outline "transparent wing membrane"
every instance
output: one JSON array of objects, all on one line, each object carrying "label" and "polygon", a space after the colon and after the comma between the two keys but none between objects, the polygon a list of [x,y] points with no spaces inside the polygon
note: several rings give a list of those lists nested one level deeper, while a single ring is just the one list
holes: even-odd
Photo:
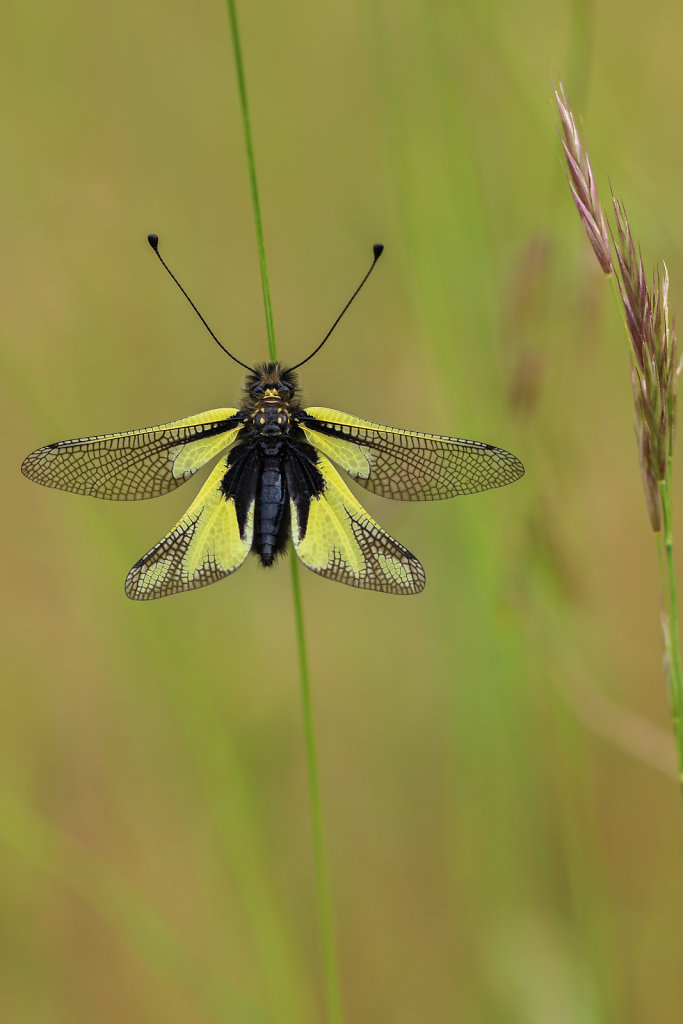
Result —
[{"label": "transparent wing membrane", "polygon": [[226,408],[212,410],[159,426],[58,442],[36,450],[24,460],[21,472],[36,483],[98,498],[114,500],[136,500],[154,497],[167,493],[187,481],[198,469],[232,443],[242,425],[241,419],[235,419],[239,410]]},{"label": "transparent wing membrane", "polygon": [[501,449],[484,443],[382,426],[335,410],[314,407],[305,410],[300,423],[310,443],[335,462],[363,487],[384,497],[400,500],[433,500],[473,493],[510,484],[524,475],[524,466],[515,456]]}]

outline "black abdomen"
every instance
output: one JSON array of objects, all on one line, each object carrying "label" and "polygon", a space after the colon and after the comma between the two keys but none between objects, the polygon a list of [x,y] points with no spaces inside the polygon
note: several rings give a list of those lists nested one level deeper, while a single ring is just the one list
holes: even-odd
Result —
[{"label": "black abdomen", "polygon": [[261,473],[257,486],[255,510],[253,550],[260,558],[263,565],[269,567],[277,556],[286,549],[289,533],[290,519],[287,490],[280,454],[262,456]]}]

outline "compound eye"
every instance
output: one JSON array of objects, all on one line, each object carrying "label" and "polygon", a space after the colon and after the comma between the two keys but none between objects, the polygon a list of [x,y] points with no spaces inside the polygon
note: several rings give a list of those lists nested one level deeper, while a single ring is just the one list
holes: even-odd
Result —
[{"label": "compound eye", "polygon": [[282,395],[290,395],[290,386],[283,382],[278,382],[278,392]]},{"label": "compound eye", "polygon": [[251,391],[254,396],[263,396],[265,389],[263,384],[259,383],[252,386]]}]

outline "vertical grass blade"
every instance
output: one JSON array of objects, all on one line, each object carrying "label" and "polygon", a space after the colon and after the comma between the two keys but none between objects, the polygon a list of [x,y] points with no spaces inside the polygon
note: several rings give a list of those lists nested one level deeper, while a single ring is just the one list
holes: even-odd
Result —
[{"label": "vertical grass blade", "polygon": [[670,479],[670,465],[665,480],[660,483],[662,518],[662,531],[657,535],[664,550],[664,558],[660,557],[663,599],[662,616],[668,674],[669,690],[674,732],[677,747],[679,771],[679,781],[683,789],[683,673],[681,665],[680,644],[679,640],[677,596],[674,565]]},{"label": "vertical grass blade", "polygon": [[[341,1002],[324,836],[315,744],[315,738],[302,602],[296,557],[293,553],[290,560],[293,596],[293,604],[300,672],[302,708],[306,745],[313,832],[317,898],[324,966],[327,1013],[330,1024],[342,1024]],[[228,11],[238,87],[259,260],[270,359],[277,362],[277,353],[264,238],[246,86],[235,0],[226,0]]]},{"label": "vertical grass blade", "polygon": [[300,670],[303,720],[304,724],[311,805],[313,809],[313,834],[319,921],[323,951],[328,1014],[331,1024],[341,1024],[342,1020],[340,991],[336,952],[323,829],[312,706],[298,563],[293,553],[290,560],[294,609]]},{"label": "vertical grass blade", "polygon": [[277,359],[275,335],[263,228],[259,196],[250,119],[249,115],[246,84],[237,17],[235,0],[226,0],[227,4],[238,88],[251,195],[261,278],[269,353],[270,360],[274,363]]}]

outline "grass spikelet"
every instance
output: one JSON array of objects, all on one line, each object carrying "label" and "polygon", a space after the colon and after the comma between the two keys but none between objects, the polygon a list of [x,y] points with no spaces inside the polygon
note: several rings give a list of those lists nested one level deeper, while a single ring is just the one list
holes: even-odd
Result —
[{"label": "grass spikelet", "polygon": [[613,227],[608,227],[608,220],[600,203],[589,158],[561,83],[554,91],[559,113],[570,189],[590,242],[603,271],[614,283],[630,342],[632,388],[634,400],[634,422],[641,472],[650,522],[657,538],[662,586],[662,620],[670,698],[681,780],[683,785],[683,683],[679,641],[676,588],[674,570],[671,504],[671,475],[676,413],[678,366],[676,335],[668,304],[669,280],[667,268],[655,271],[649,286],[639,247],[635,243],[624,204],[612,194]]},{"label": "grass spikelet", "polygon": [[663,277],[656,271],[649,289],[640,253],[636,249],[623,203],[613,197],[615,226],[614,243],[619,272],[615,275],[632,347],[632,379],[635,415],[634,421],[641,465],[641,472],[653,530],[658,533],[662,524],[662,512],[659,485],[666,482],[668,468],[673,451],[677,390],[677,349],[675,331],[670,321],[668,306],[669,273],[664,265]]},{"label": "grass spikelet", "polygon": [[560,116],[561,128],[564,136],[562,143],[567,163],[567,180],[585,229],[598,260],[605,274],[609,274],[613,271],[610,243],[605,216],[600,203],[588,154],[584,148],[570,107],[561,82],[554,93]]}]

